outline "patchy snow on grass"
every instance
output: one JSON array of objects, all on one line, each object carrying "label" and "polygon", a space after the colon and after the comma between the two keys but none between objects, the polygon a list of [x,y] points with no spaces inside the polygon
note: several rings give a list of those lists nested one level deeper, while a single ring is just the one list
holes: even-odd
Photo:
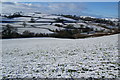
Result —
[{"label": "patchy snow on grass", "polygon": [[[65,28],[55,26],[53,25],[49,25],[52,23],[30,23],[26,22],[26,24],[24,28],[23,22],[18,22],[20,23],[9,23],[9,25],[11,25],[13,27],[17,28],[18,32],[18,33],[22,34],[23,32],[27,30],[28,31],[35,33],[47,33],[45,34],[54,33],[48,30],[50,29],[51,30],[61,30]],[[2,25],[1,23],[0,32],[2,32],[2,28],[4,27],[8,24],[3,24],[5,25],[3,26],[2,27],[3,23]]]},{"label": "patchy snow on grass", "polygon": [[[10,18],[12,19],[6,18],[2,19],[2,21],[30,21],[31,19],[31,17],[17,17],[15,18]],[[37,19],[36,17],[35,19]]]},{"label": "patchy snow on grass", "polygon": [[33,25],[37,26],[46,25],[50,25],[52,23],[25,23],[28,25]]},{"label": "patchy snow on grass", "polygon": [[3,27],[1,22],[0,25],[0,30],[2,30],[2,26]]},{"label": "patchy snow on grass", "polygon": [[31,17],[20,17],[16,18],[13,18],[13,21],[30,21],[31,19]]},{"label": "patchy snow on grass", "polygon": [[108,78],[112,78],[117,77],[118,73],[118,64],[120,63],[117,63],[118,57],[118,46],[117,48],[118,42],[118,34],[115,35],[98,37],[94,38],[78,39],[67,39],[47,38],[33,38],[13,39],[3,39],[2,42],[3,46],[2,59],[3,57],[2,64],[3,63],[1,68],[3,73],[3,77],[14,78],[30,78],[34,77],[47,78],[73,78],[90,77],[99,78],[103,77]]},{"label": "patchy snow on grass", "polygon": [[34,14],[33,17],[42,17],[49,16],[51,14]]},{"label": "patchy snow on grass", "polygon": [[36,27],[49,29],[52,30],[60,30],[64,29],[64,28],[51,25],[46,25],[44,26],[36,26]]},{"label": "patchy snow on grass", "polygon": [[103,30],[107,30],[107,29],[99,26],[93,25],[89,25],[86,27],[93,28],[93,30],[99,30],[97,31]]},{"label": "patchy snow on grass", "polygon": [[48,34],[54,33],[52,32],[47,29],[35,28],[18,28],[18,33],[22,34],[24,31],[29,31],[33,33],[42,33],[45,34],[43,33]]},{"label": "patchy snow on grass", "polygon": [[59,19],[63,19],[69,21],[76,21],[76,20],[69,18],[62,17]]},{"label": "patchy snow on grass", "polygon": [[42,18],[47,18],[52,19],[61,18],[61,16],[51,15],[47,16],[45,16]]},{"label": "patchy snow on grass", "polygon": [[56,20],[51,19],[38,19],[35,21],[51,21],[52,22]]}]

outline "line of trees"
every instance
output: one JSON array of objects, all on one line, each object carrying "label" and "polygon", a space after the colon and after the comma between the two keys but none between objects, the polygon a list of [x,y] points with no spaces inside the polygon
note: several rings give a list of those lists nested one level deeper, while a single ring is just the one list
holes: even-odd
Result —
[{"label": "line of trees", "polygon": [[[74,26],[72,25],[68,25],[67,24],[66,29],[59,30],[55,29],[57,30],[50,30],[54,32],[55,33],[50,34],[36,33],[35,33],[28,31],[24,31],[22,34],[18,33],[18,32],[17,28],[13,27],[12,26],[8,24],[8,26],[7,24],[4,28],[3,26],[2,37],[3,39],[14,38],[21,38],[36,37],[48,37],[63,38],[72,38],[70,39],[79,38],[91,37],[88,35],[91,30],[92,31],[95,31],[93,29],[89,28],[85,27],[87,28],[74,28]],[[104,33],[103,31],[100,35],[100,33],[96,35],[97,34],[94,35],[93,33],[93,36],[102,36],[107,34],[109,33]],[[80,34],[82,33],[84,32],[88,33],[88,34]],[[57,25],[60,26],[61,28],[61,25]],[[118,33],[118,31],[115,32]],[[111,34],[113,34],[112,32]]]}]

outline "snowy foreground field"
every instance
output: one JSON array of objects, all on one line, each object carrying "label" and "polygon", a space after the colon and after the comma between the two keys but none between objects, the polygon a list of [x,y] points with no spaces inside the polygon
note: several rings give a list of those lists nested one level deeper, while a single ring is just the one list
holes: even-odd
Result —
[{"label": "snowy foreground field", "polygon": [[2,69],[3,77],[14,78],[31,78],[35,77],[46,78],[46,77],[51,78],[71,78],[71,77],[75,78],[79,78],[83,77],[87,78],[90,77],[99,78],[103,77],[108,78],[114,78],[118,76],[118,72],[119,68],[118,65],[120,65],[117,61],[118,59],[118,47],[117,49],[118,43],[118,34],[116,35],[106,36],[93,38],[79,39],[66,39],[46,38],[34,38],[14,39],[3,39],[2,42],[3,46],[2,59],[3,63],[2,65]]}]

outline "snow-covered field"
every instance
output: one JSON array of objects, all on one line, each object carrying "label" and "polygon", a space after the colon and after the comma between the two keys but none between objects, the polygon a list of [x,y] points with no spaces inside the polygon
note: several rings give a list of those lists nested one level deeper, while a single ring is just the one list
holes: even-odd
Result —
[{"label": "snow-covered field", "polygon": [[46,34],[50,34],[54,32],[52,32],[47,29],[43,29],[35,28],[18,28],[18,33],[22,34],[24,31],[30,31],[32,33],[37,33],[35,34],[39,33]]},{"label": "snow-covered field", "polygon": [[[0,23],[0,32],[4,31],[3,30],[2,28],[6,26],[8,24],[18,29],[18,33],[22,33],[21,34],[25,31],[27,30],[28,31],[35,33],[40,33],[44,34],[42,33],[48,34],[55,33],[50,30],[63,30],[68,29],[66,28],[68,27],[64,28],[65,26],[70,24],[74,26],[74,28],[81,28],[81,25],[83,29],[84,28],[88,27],[94,30],[95,31],[101,31],[103,30],[105,32],[109,32],[109,29],[104,28],[100,26],[96,25],[98,23],[88,23],[81,21],[83,20],[78,21],[71,18],[68,18],[61,16],[50,14],[46,14],[40,13],[42,14],[34,13],[25,13],[24,16],[29,16],[27,17],[23,17],[9,18],[11,19],[0,16],[3,19],[1,20],[5,23]],[[56,22],[57,19],[62,19],[68,22],[64,23],[66,24],[62,24],[62,22]],[[104,25],[109,28],[116,28],[114,27],[118,28],[115,26]],[[64,27],[61,27],[55,26],[55,24],[59,24]],[[30,23],[31,20],[36,21],[32,23],[31,21]],[[72,24],[71,22],[72,20]],[[9,23],[6,23],[7,22]],[[71,23],[68,23],[69,22]]]},{"label": "snow-covered field", "polygon": [[107,36],[93,38],[79,39],[67,39],[47,38],[33,38],[13,39],[3,39],[2,42],[2,49],[3,47],[2,56],[2,66],[0,69],[2,69],[3,77],[20,78],[30,78],[34,77],[47,78],[45,77],[52,78],[69,78],[74,77],[72,78],[89,77],[93,77],[98,78],[103,77],[110,78],[117,77],[118,75],[118,62],[117,64],[118,56],[118,47],[117,49],[118,41],[118,34],[115,35]]}]

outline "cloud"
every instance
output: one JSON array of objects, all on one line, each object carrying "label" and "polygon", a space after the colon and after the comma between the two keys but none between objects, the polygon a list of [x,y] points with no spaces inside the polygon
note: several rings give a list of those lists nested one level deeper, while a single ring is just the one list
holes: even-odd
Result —
[{"label": "cloud", "polygon": [[96,10],[92,12],[92,9],[88,7],[86,3],[78,2],[34,2],[26,3],[10,2],[2,2],[2,13],[10,13],[19,12],[21,11],[25,13],[29,13],[38,12],[50,14],[67,14],[78,15],[87,16],[102,17],[107,16],[105,15],[109,13],[106,12],[106,14],[100,13],[99,15],[96,11]]},{"label": "cloud", "polygon": [[32,5],[28,4],[19,3],[13,2],[2,2],[2,13],[12,13],[21,11],[26,12],[32,11]]},{"label": "cloud", "polygon": [[7,5],[5,4],[10,5],[15,5],[17,3],[15,2],[3,2],[3,5]]},{"label": "cloud", "polygon": [[119,0],[3,0],[1,1],[8,2],[15,2],[13,1],[22,2],[119,2]]},{"label": "cloud", "polygon": [[44,5],[41,1],[41,3],[20,3],[6,2],[2,2],[2,12],[7,13],[19,12],[20,11],[28,13],[28,12],[32,13],[30,12],[36,12],[36,11],[44,13],[55,14],[75,14],[76,15],[82,13],[84,10],[88,9],[81,3],[61,3],[63,2],[59,3],[44,3]]}]

